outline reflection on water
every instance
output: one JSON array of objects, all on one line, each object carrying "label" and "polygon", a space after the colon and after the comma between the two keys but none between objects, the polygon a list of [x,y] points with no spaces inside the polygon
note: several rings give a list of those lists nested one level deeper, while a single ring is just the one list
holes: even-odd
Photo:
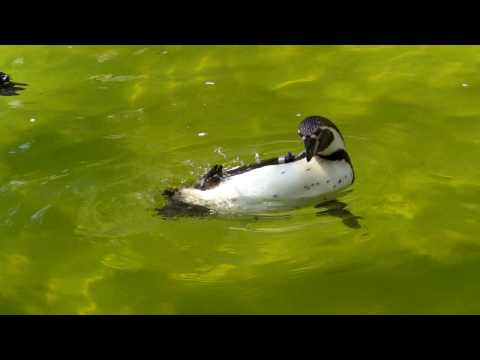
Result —
[{"label": "reflection on water", "polygon": [[[3,46],[0,54],[1,70],[30,85],[14,97],[0,98],[0,313],[479,313],[480,290],[478,282],[480,191],[476,161],[479,154],[480,108],[477,100],[479,47],[475,46],[100,46]],[[217,162],[232,167],[290,152],[297,153],[302,149],[295,132],[298,122],[309,114],[321,114],[333,119],[343,132],[357,173],[356,184],[335,203],[251,216],[222,216],[166,219],[156,216],[154,209],[163,203],[162,190],[191,183]]]}]

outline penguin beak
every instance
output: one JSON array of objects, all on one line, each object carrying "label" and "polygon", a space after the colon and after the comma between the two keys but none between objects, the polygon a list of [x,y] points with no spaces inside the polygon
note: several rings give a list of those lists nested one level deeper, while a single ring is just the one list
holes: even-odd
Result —
[{"label": "penguin beak", "polygon": [[317,146],[317,139],[308,137],[306,137],[304,141],[304,143],[306,154],[306,159],[308,163],[311,159],[312,159],[315,154]]}]

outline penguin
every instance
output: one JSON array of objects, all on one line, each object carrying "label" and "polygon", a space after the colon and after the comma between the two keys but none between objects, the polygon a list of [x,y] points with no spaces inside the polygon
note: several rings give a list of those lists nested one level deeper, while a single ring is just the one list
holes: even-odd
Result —
[{"label": "penguin", "polygon": [[10,96],[19,95],[18,91],[23,91],[28,84],[24,83],[21,83],[13,82],[10,76],[4,72],[0,72],[0,96]]},{"label": "penguin", "polygon": [[183,206],[185,211],[193,210],[193,214],[204,215],[214,212],[240,213],[264,211],[294,207],[314,201],[332,201],[338,193],[354,183],[355,175],[351,158],[347,152],[344,137],[333,122],[323,116],[308,116],[299,124],[297,132],[304,145],[304,150],[297,156],[288,151],[287,155],[258,162],[249,165],[227,169],[220,165],[213,166],[194,186],[177,189],[168,189],[163,193],[173,205],[158,210],[162,213],[173,210],[178,211]]}]

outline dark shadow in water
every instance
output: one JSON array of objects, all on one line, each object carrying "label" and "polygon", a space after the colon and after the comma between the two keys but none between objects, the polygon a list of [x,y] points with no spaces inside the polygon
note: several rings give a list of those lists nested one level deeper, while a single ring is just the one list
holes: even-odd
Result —
[{"label": "dark shadow in water", "polygon": [[6,83],[0,83],[0,96],[15,96],[20,95],[18,91],[23,91],[28,84],[24,83],[21,83],[10,82]]},{"label": "dark shadow in water", "polygon": [[161,216],[165,219],[169,218],[186,217],[204,217],[210,215],[211,211],[207,208],[202,206],[189,204],[180,201],[172,200],[168,204],[161,208],[156,208],[155,210],[157,214]]},{"label": "dark shadow in water", "polygon": [[164,207],[155,209],[156,213],[165,219],[169,218],[186,217],[204,217],[210,215],[211,213],[210,209],[202,206],[185,203],[181,201],[174,199],[173,197],[177,189],[166,189],[162,194],[168,199],[168,203]]},{"label": "dark shadow in water", "polygon": [[344,224],[349,227],[357,229],[361,227],[360,222],[359,224],[358,219],[362,219],[362,217],[353,215],[347,208],[346,210],[347,204],[337,200],[331,200],[317,205],[316,204],[315,208],[326,208],[324,210],[317,212],[317,216],[324,216],[324,215],[337,217],[341,219]]}]

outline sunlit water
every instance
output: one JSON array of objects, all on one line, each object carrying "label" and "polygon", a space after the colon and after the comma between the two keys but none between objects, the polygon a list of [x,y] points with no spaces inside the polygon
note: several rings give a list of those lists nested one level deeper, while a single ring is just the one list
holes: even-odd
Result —
[{"label": "sunlit water", "polygon": [[[71,313],[78,314],[133,313],[185,314],[308,313],[480,313],[480,166],[480,46],[405,46],[53,46],[1,46],[0,70],[9,73],[15,81],[29,84],[18,96],[0,96],[0,313]],[[354,215],[361,217],[359,229],[346,226],[340,218],[322,214],[312,206],[263,216],[242,216],[162,219],[153,210],[164,203],[161,190],[190,183],[215,163],[237,165],[254,161],[257,153],[264,158],[302,151],[295,129],[303,117],[316,114],[327,116],[343,131],[358,179],[342,199]]]}]

